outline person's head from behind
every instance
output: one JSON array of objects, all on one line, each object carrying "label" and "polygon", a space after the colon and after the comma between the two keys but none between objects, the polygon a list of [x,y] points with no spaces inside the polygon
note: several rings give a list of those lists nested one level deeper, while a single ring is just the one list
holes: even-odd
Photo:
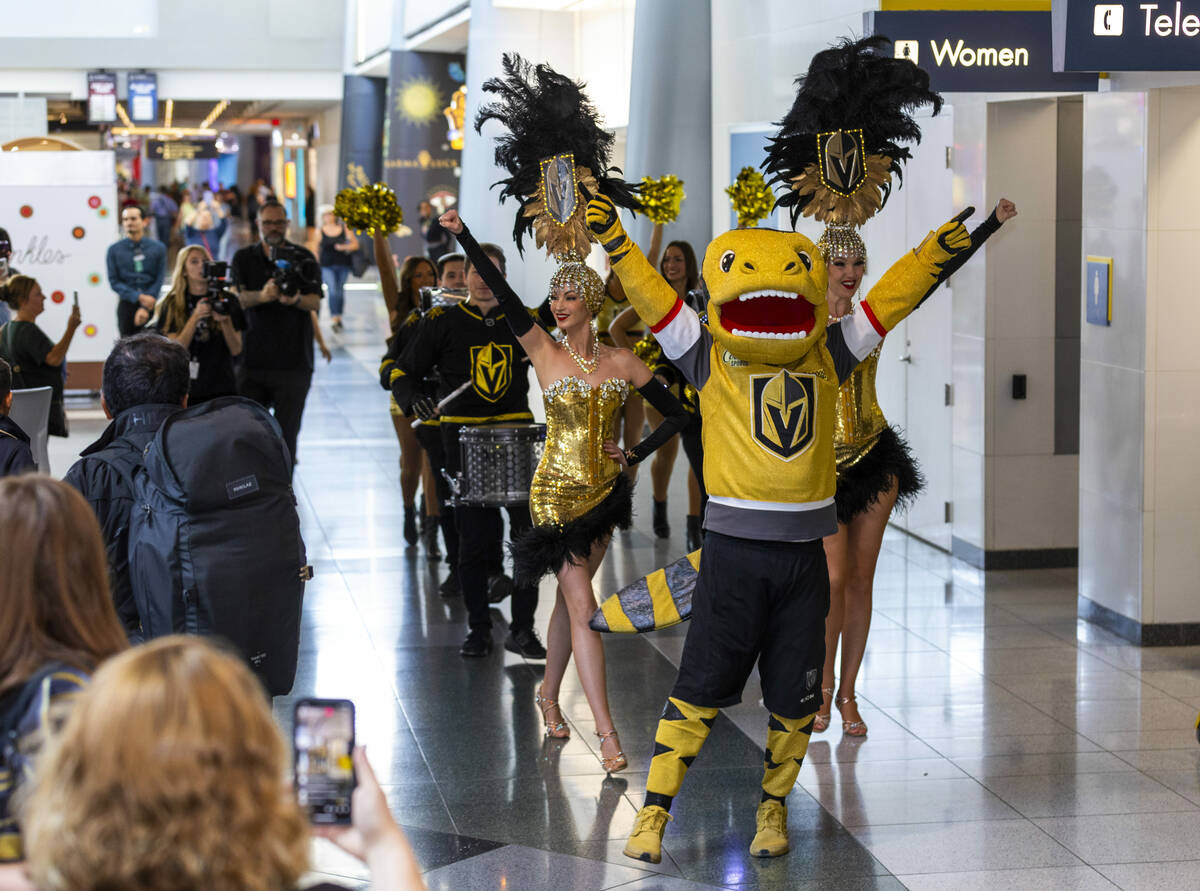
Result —
[{"label": "person's head from behind", "polygon": [[122,209],[120,216],[122,228],[126,236],[136,241],[143,237],[145,230],[145,221],[142,209],[138,206],[134,205]]},{"label": "person's head from behind", "polygon": [[33,474],[0,479],[0,537],[4,555],[0,563],[0,628],[4,629],[4,645],[0,649],[0,692],[24,681],[49,661],[57,660],[89,672],[105,659],[125,648],[127,640],[111,600],[104,546],[96,516],[79,492],[69,485],[45,475]]},{"label": "person's head from behind", "polygon": [[12,372],[11,367],[4,359],[0,359],[0,416],[6,416],[10,413],[12,404]]},{"label": "person's head from behind", "polygon": [[[472,302],[479,303],[489,303],[495,301],[495,296],[478,271],[472,264],[468,256],[464,264],[465,281]],[[502,274],[506,276],[506,259],[503,251],[498,245],[491,243],[481,243],[480,247],[484,254],[489,257]]]},{"label": "person's head from behind", "polygon": [[102,375],[102,405],[108,417],[113,418],[136,406],[154,404],[185,406],[189,385],[189,352],[182,345],[155,333],[143,333],[120,339],[104,363]]},{"label": "person's head from behind", "polygon": [[449,253],[441,256],[437,261],[438,271],[438,285],[443,288],[460,289],[466,285],[465,272],[465,256],[460,253]]},{"label": "person's head from behind", "polygon": [[11,277],[0,287],[0,299],[7,303],[10,307],[26,320],[32,320],[44,311],[45,297],[37,280],[27,275],[19,274]]},{"label": "person's head from behind", "polygon": [[261,203],[258,214],[258,223],[261,239],[265,246],[272,247],[277,247],[285,243],[288,227],[288,219],[286,211],[281,203],[273,197]]},{"label": "person's head from behind", "polygon": [[198,637],[160,637],[104,664],[77,700],[56,746],[39,770],[23,823],[29,869],[39,891],[197,891],[216,888],[269,891],[294,888],[307,866],[310,832],[285,776],[288,755],[261,686],[242,661]]}]

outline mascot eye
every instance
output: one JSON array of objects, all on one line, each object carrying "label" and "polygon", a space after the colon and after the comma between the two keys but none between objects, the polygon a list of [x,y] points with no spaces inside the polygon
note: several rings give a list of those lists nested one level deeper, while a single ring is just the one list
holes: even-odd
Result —
[{"label": "mascot eye", "polygon": [[807,270],[811,271],[812,267],[812,263],[811,259],[807,253],[803,251],[796,251],[797,255]]},{"label": "mascot eye", "polygon": [[723,272],[729,272],[732,266],[735,256],[734,251],[730,250],[723,253],[719,262],[720,267]]}]

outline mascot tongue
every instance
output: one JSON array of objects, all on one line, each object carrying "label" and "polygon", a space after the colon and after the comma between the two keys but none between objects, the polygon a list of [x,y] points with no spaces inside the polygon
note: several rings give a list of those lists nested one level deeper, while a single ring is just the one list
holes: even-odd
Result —
[{"label": "mascot tongue", "polygon": [[801,295],[787,295],[764,294],[755,296],[743,295],[720,306],[721,326],[730,332],[752,337],[756,336],[805,335],[812,331],[815,323],[815,315],[813,305]]}]

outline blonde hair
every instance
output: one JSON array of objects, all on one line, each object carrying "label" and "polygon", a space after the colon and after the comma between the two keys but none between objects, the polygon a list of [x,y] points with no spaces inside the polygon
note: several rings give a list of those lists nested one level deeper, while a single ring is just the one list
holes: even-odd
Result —
[{"label": "blonde hair", "polygon": [[189,316],[187,305],[187,279],[185,265],[190,253],[201,252],[207,261],[211,261],[211,256],[202,245],[187,245],[180,249],[174,268],[170,290],[159,302],[156,308],[154,324],[163,335],[179,334],[187,323]]},{"label": "blonde hair", "polygon": [[37,283],[36,279],[31,276],[19,273],[10,277],[0,288],[0,299],[7,303],[14,310],[19,310],[22,304],[27,301]]},{"label": "blonde hair", "polygon": [[287,763],[285,745],[273,721],[265,693],[244,662],[197,637],[170,636],[140,646],[106,663],[79,697],[55,748],[40,766],[23,824],[30,875],[40,891],[196,891],[222,887],[242,891],[276,891],[293,888],[308,866],[309,829],[294,796],[283,780]]},{"label": "blonde hair", "polygon": [[112,604],[108,583],[108,569],[99,525],[90,506],[72,486],[44,475],[24,475],[0,480],[0,540],[5,548],[0,564],[0,628],[4,628],[4,643],[0,650],[0,693],[27,681],[44,663],[57,660],[89,673],[105,659],[127,648],[126,636]]}]

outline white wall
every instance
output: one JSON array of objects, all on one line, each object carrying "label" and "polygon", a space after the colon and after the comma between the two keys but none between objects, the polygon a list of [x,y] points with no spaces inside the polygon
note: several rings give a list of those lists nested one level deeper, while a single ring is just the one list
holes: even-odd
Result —
[{"label": "white wall", "polygon": [[[467,75],[467,121],[472,123],[480,105],[488,99],[481,88],[484,81],[501,73],[501,54],[516,51],[532,62],[547,62],[559,72],[587,83],[589,97],[609,128],[623,127],[628,121],[629,73],[631,62],[627,54],[632,44],[633,0],[620,0],[590,5],[587,12],[545,12],[492,6],[491,0],[472,0]],[[501,207],[491,184],[509,175],[493,163],[493,138],[503,130],[493,121],[484,127],[482,136],[469,127],[464,143],[460,189],[460,211],[476,238],[500,243],[508,254],[508,280],[527,303],[537,304],[545,297],[555,264],[528,239],[523,262],[510,241],[517,208],[512,200]]]}]

